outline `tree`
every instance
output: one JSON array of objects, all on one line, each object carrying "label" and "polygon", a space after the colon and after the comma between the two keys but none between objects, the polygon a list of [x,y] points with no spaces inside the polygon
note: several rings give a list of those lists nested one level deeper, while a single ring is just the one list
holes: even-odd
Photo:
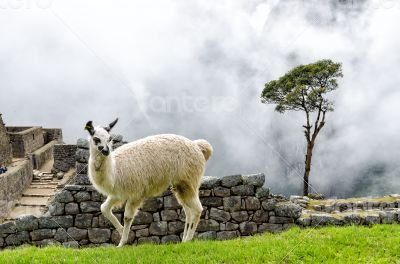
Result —
[{"label": "tree", "polygon": [[[305,160],[303,195],[308,195],[309,189],[309,178],[313,151],[316,139],[319,133],[324,126],[326,121],[326,113],[334,110],[332,101],[326,98],[326,94],[337,89],[338,85],[337,78],[343,77],[341,64],[328,60],[321,60],[314,63],[306,65],[301,65],[294,68],[277,80],[273,80],[266,83],[261,95],[261,102],[267,104],[276,104],[276,111],[282,113],[289,110],[300,111],[304,111],[306,119],[306,123],[303,127],[307,143],[307,148]],[[315,120],[311,120],[314,115]]]}]

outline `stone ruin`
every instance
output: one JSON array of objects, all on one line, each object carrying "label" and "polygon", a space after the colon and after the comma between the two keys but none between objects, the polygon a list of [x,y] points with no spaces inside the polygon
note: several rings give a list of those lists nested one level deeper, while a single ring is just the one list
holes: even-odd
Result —
[{"label": "stone ruin", "polygon": [[[233,175],[220,178],[207,176],[203,178],[199,196],[204,209],[194,238],[223,240],[269,232],[279,232],[296,225],[300,227],[349,224],[364,225],[400,222],[400,196],[391,196],[386,198],[343,201],[319,201],[300,196],[285,197],[271,194],[269,189],[265,185],[265,175],[261,173],[250,175]],[[24,244],[30,244],[39,246],[52,245],[61,245],[69,247],[81,247],[117,244],[119,240],[119,234],[101,212],[99,207],[105,198],[94,189],[87,176],[87,164],[89,156],[89,145],[87,140],[79,139],[76,145],[55,145],[54,150],[54,169],[62,172],[75,165],[76,176],[52,198],[48,205],[48,213],[41,215],[22,215],[15,220],[0,224],[0,248],[8,248]],[[184,212],[171,192],[167,189],[161,196],[147,200],[142,206],[135,218],[130,232],[128,244],[157,243],[173,243],[181,241],[185,217]],[[121,136],[114,136],[114,144],[115,148],[125,144]],[[113,210],[117,218],[122,221],[124,208]]]}]

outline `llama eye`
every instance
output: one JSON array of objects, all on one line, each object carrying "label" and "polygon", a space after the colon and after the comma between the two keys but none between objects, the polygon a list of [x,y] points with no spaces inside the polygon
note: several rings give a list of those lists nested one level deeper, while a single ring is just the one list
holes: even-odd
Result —
[{"label": "llama eye", "polygon": [[95,144],[96,144],[100,143],[100,139],[96,137],[93,137],[93,140]]},{"label": "llama eye", "polygon": [[108,141],[111,142],[112,141],[112,137],[110,136]]}]

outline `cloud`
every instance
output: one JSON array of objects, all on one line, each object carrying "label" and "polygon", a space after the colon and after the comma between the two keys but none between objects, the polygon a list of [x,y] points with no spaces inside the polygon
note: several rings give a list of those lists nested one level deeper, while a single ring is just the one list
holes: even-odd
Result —
[{"label": "cloud", "polygon": [[87,120],[105,124],[119,115],[120,122],[116,130],[129,140],[157,133],[177,133],[192,138],[206,138],[214,145],[215,155],[208,164],[207,174],[218,175],[266,171],[268,184],[274,192],[299,193],[301,189],[304,153],[304,138],[301,126],[305,117],[300,113],[277,114],[273,111],[273,107],[261,104],[259,98],[264,83],[281,75],[296,65],[326,58],[342,62],[345,76],[340,82],[340,88],[333,96],[336,100],[336,111],[330,114],[316,146],[311,177],[313,188],[317,191],[340,196],[395,192],[400,186],[398,165],[399,143],[397,132],[400,128],[399,115],[395,110],[400,98],[398,70],[400,55],[396,49],[400,43],[400,33],[395,29],[399,22],[400,5],[381,1],[333,1],[328,2],[295,0],[285,1],[201,1],[76,1],[60,2],[56,1],[23,3],[22,7],[14,8],[9,0],[0,9],[1,34],[3,40],[0,46],[1,97],[0,106],[5,121],[11,125],[42,125],[48,127],[63,127],[65,142],[74,143],[78,137],[86,137],[83,127]]}]

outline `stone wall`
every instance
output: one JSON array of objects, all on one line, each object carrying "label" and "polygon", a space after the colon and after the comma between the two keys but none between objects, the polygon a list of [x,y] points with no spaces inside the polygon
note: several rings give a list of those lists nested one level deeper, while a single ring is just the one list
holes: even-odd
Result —
[{"label": "stone wall", "polygon": [[[89,148],[88,141],[80,138],[77,143],[76,156],[76,164],[77,174],[73,185],[68,185],[56,195],[50,205],[47,215],[42,217],[27,216],[6,224],[0,225],[0,247],[7,247],[27,243],[38,245],[55,244],[62,244],[66,246],[83,246],[109,244],[117,244],[119,240],[119,235],[111,224],[101,213],[100,206],[105,198],[94,189],[87,177],[87,163],[89,155]],[[199,194],[203,207],[201,218],[196,234],[198,239],[218,239],[223,240],[265,232],[277,232],[294,225],[295,221],[300,217],[302,209],[299,205],[289,202],[286,198],[271,195],[268,188],[263,187],[265,179],[264,173],[246,176],[238,175],[227,176],[222,178],[210,177],[204,177]],[[149,200],[144,203],[135,218],[131,230],[129,244],[180,242],[182,236],[185,217],[184,212],[171,191],[167,190],[163,195]],[[114,149],[124,144],[121,136],[115,135],[114,140]],[[119,220],[123,219],[123,208],[114,211]]]},{"label": "stone wall", "polygon": [[32,162],[28,159],[15,162],[12,167],[10,167],[8,172],[4,174],[0,175],[0,219],[7,215],[10,209],[13,205],[13,202],[21,197],[23,191],[28,187],[32,180],[33,175],[32,168]]},{"label": "stone wall", "polygon": [[75,145],[68,145],[56,144],[54,147],[53,151],[54,163],[53,168],[56,172],[63,171],[61,172],[66,172],[70,169],[75,167],[76,157],[77,146]]},{"label": "stone wall", "polygon": [[44,131],[44,135],[45,143],[48,143],[55,140],[56,141],[59,143],[61,143],[63,142],[62,129],[56,128],[44,128],[43,131]]},{"label": "stone wall", "polygon": [[[302,208],[288,201],[284,198],[270,195],[268,188],[263,187],[265,176],[261,174],[243,176],[239,175],[227,176],[222,178],[210,177],[204,177],[201,187],[200,196],[203,207],[203,211],[197,231],[196,237],[200,239],[217,239],[222,240],[251,235],[268,231],[273,232],[280,231],[293,225],[301,213]],[[66,246],[80,246],[112,244],[117,244],[119,240],[119,235],[109,221],[105,219],[100,210],[100,205],[105,198],[101,195],[90,185],[67,185],[61,192],[57,193],[49,208],[48,216],[39,217],[29,216],[20,218],[13,222],[0,225],[0,247],[8,247],[25,243],[38,245],[57,244],[62,244]],[[131,229],[129,244],[180,242],[182,237],[185,216],[181,207],[171,192],[167,190],[163,195],[146,201],[137,214]],[[119,220],[123,219],[123,208],[115,211],[116,215]]]},{"label": "stone wall", "polygon": [[7,165],[11,163],[12,159],[12,151],[9,137],[6,130],[5,125],[3,122],[1,112],[0,115],[0,164]]},{"label": "stone wall", "polygon": [[48,161],[53,158],[53,149],[55,145],[58,142],[55,140],[53,141],[51,141],[42,147],[33,152],[32,155],[33,168],[35,169],[39,169],[41,167]]},{"label": "stone wall", "polygon": [[28,154],[31,153],[44,145],[44,136],[43,131],[41,127],[7,127],[6,128],[12,144],[13,157],[24,157]]}]

